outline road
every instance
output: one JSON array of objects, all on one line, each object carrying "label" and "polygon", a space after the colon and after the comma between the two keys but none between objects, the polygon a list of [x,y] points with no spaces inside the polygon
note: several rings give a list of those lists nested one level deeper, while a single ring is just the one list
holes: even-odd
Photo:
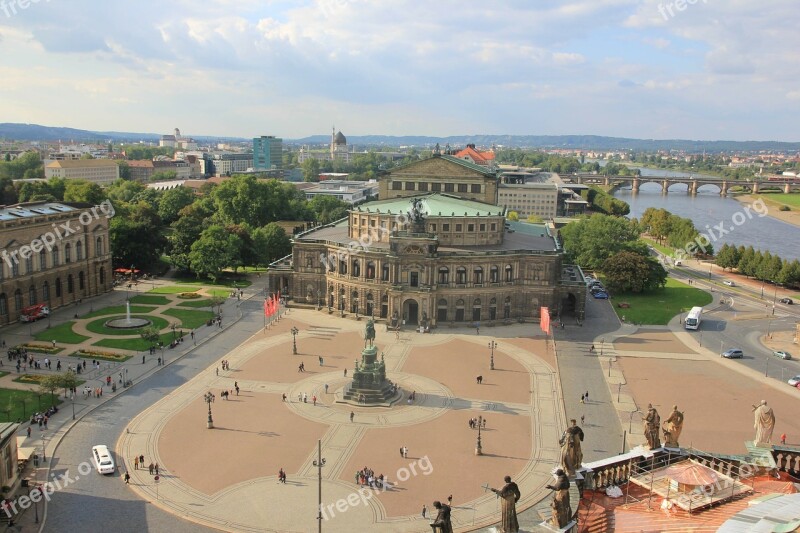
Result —
[{"label": "road", "polygon": [[[130,390],[96,409],[81,420],[63,439],[52,459],[52,474],[59,478],[69,472],[70,483],[54,494],[48,508],[44,531],[53,533],[67,531],[99,532],[112,531],[124,532],[165,531],[172,533],[211,532],[215,530],[200,526],[163,511],[138,498],[126,487],[122,479],[126,465],[131,465],[133,458],[115,457],[119,472],[110,476],[100,476],[92,467],[86,476],[80,474],[88,469],[80,464],[90,462],[91,447],[96,444],[107,444],[112,451],[121,433],[132,418],[207,368],[246,338],[263,328],[262,300],[257,299],[241,301],[242,319],[180,359],[170,364],[144,381],[135,384]],[[206,424],[203,418],[198,424]]]}]

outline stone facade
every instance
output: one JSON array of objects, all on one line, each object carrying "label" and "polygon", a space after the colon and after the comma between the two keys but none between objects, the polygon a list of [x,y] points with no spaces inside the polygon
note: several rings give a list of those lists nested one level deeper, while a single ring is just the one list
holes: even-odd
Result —
[{"label": "stone facade", "polygon": [[29,203],[0,208],[0,325],[18,321],[21,309],[34,304],[47,304],[51,309],[74,303],[81,299],[94,296],[112,289],[113,277],[109,244],[109,221],[103,209],[88,204]]}]

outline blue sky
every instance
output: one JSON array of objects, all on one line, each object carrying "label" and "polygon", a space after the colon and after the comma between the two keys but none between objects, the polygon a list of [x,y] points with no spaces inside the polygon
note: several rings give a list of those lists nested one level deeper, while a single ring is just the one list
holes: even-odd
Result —
[{"label": "blue sky", "polygon": [[87,129],[168,133],[177,126],[186,135],[252,136],[266,134],[291,138],[328,133],[333,124],[347,135],[590,134],[646,138],[667,138],[799,141],[800,47],[796,43],[800,4],[797,0],[502,0],[486,1],[350,0],[161,0],[0,0],[0,122],[22,122]]}]

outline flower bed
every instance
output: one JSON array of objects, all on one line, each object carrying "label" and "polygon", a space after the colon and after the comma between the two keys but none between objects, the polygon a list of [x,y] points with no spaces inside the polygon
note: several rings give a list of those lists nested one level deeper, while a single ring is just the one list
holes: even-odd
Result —
[{"label": "flower bed", "polygon": [[24,348],[28,351],[31,352],[49,354],[56,354],[64,350],[60,347],[52,347],[52,345],[47,345],[28,343],[24,343],[16,347],[18,348]]},{"label": "flower bed", "polygon": [[195,292],[184,292],[177,295],[179,299],[195,299],[200,298],[203,296]]},{"label": "flower bed", "polygon": [[69,355],[75,357],[95,359],[118,362],[123,362],[131,358],[133,356],[118,353],[95,350],[81,349]]},{"label": "flower bed", "polygon": [[34,384],[38,385],[47,377],[46,375],[32,374],[24,374],[12,380],[15,382],[21,383]]}]

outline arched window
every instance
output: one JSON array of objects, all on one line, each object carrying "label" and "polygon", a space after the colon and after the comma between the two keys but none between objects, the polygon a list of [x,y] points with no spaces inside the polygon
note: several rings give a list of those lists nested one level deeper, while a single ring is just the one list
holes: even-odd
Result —
[{"label": "arched window", "polygon": [[474,272],[474,283],[477,284],[482,284],[483,282],[483,271],[482,267],[475,267]]},{"label": "arched window", "polygon": [[348,270],[347,265],[347,261],[343,259],[341,259],[339,263],[339,270],[341,275],[346,275]]},{"label": "arched window", "polygon": [[56,267],[60,265],[60,252],[58,246],[54,246],[51,252],[52,262],[52,267]]},{"label": "arched window", "polygon": [[79,277],[79,290],[84,290],[85,280],[84,272],[80,270],[79,274],[78,279]]},{"label": "arched window", "polygon": [[462,267],[458,267],[456,273],[456,283],[459,284],[466,284],[466,275],[467,273],[466,268]]},{"label": "arched window", "polygon": [[499,270],[497,266],[492,266],[490,269],[490,282],[494,283],[498,283],[499,281]]},{"label": "arched window", "polygon": [[26,274],[32,274],[34,271],[34,262],[33,257],[34,256],[30,255],[25,259],[26,267]]},{"label": "arched window", "polygon": [[384,263],[382,267],[382,281],[389,281],[390,279],[390,268],[388,263]]},{"label": "arched window", "polygon": [[56,298],[60,298],[62,295],[62,286],[60,278],[56,278],[55,283],[55,294]]},{"label": "arched window", "polygon": [[99,257],[105,254],[104,253],[103,238],[99,236],[96,238],[96,242],[95,246],[96,248],[96,252],[95,257]]},{"label": "arched window", "polygon": [[448,303],[446,299],[443,298],[438,300],[437,305],[437,321],[445,322],[447,319]]},{"label": "arched window", "polygon": [[29,287],[29,305],[35,305],[37,302],[37,292],[35,286],[34,287],[33,285]]},{"label": "arched window", "polygon": [[511,298],[512,297],[508,296],[505,298],[504,305],[504,316],[505,320],[510,318],[511,310]]},{"label": "arched window", "polygon": [[99,280],[101,284],[104,284],[105,282],[105,273],[104,268],[101,268],[99,271]]},{"label": "arched window", "polygon": [[354,259],[353,262],[353,274],[352,272],[353,277],[359,277],[360,275],[360,262],[358,259]]},{"label": "arched window", "polygon": [[446,267],[440,267],[438,270],[438,283],[441,284],[448,284],[449,282],[449,269]]},{"label": "arched window", "polygon": [[81,241],[76,242],[76,259],[80,262],[83,258],[83,245]]},{"label": "arched window", "polygon": [[[369,279],[375,279],[376,271],[375,267],[375,263],[371,261],[370,260],[367,264],[366,273],[366,278]],[[370,314],[372,313],[367,313]]]},{"label": "arched window", "polygon": [[23,307],[23,303],[22,294],[20,290],[21,289],[16,289],[15,294],[14,292],[15,308],[18,313]]},{"label": "arched window", "polygon": [[40,270],[44,271],[47,267],[47,255],[45,249],[42,249],[39,254],[39,256]]},{"label": "arched window", "polygon": [[73,276],[69,273],[67,280],[67,293],[71,295],[74,291],[74,285]]},{"label": "arched window", "polygon": [[481,300],[477,297],[473,302],[472,320],[475,322],[479,322],[481,319]]},{"label": "arched window", "polygon": [[510,264],[505,267],[505,282],[509,282],[513,281],[513,268]]},{"label": "arched window", "polygon": [[455,321],[462,322],[465,320],[464,299],[459,299],[456,303],[456,308]]},{"label": "arched window", "polygon": [[492,320],[496,319],[497,311],[497,299],[495,298],[491,298],[489,306],[490,320]]},{"label": "arched window", "polygon": [[8,313],[8,305],[7,298],[5,293],[1,293],[3,294],[0,294],[0,315],[6,317],[7,317]]},{"label": "arched window", "polygon": [[11,276],[14,277],[18,277],[19,275],[19,266],[18,262],[15,260],[11,262]]},{"label": "arched window", "polygon": [[64,259],[67,264],[71,262],[71,245],[72,244],[69,243],[65,244],[65,255]]},{"label": "arched window", "polygon": [[43,302],[48,302],[49,304],[50,298],[50,291],[49,282],[45,281],[42,286],[42,296]]}]

